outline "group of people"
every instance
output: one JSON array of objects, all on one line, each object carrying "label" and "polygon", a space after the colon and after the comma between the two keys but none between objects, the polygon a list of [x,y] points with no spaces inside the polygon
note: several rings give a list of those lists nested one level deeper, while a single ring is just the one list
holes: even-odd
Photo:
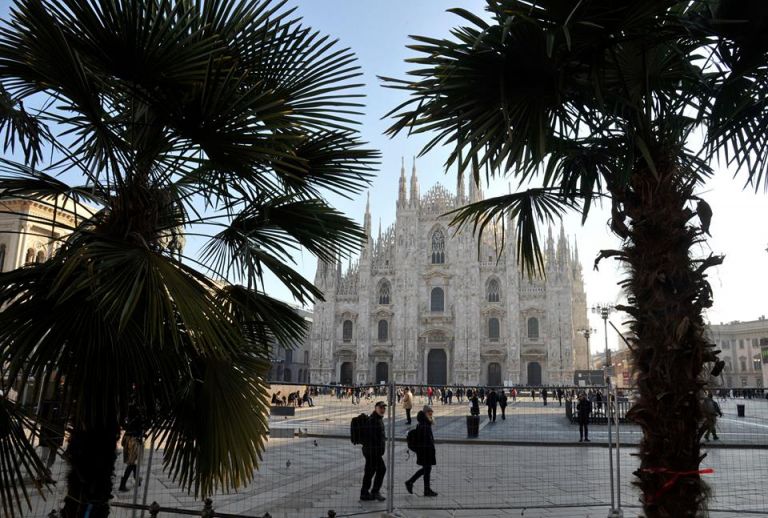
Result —
[{"label": "group of people", "polygon": [[281,391],[272,394],[271,403],[274,406],[288,406],[301,407],[305,404],[310,407],[314,407],[314,402],[309,389],[305,389],[304,395],[301,395],[300,391],[291,392],[286,396],[281,394]]}]

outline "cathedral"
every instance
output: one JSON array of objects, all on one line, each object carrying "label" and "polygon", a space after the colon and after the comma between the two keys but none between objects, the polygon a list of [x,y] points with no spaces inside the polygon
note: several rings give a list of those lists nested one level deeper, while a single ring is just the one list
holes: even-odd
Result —
[{"label": "cathedral", "polygon": [[562,226],[556,243],[550,227],[545,251],[546,277],[529,279],[518,266],[514,251],[513,221],[507,221],[507,246],[500,250],[493,229],[481,236],[480,248],[471,228],[457,232],[448,225],[449,217],[441,216],[457,207],[483,199],[482,190],[470,179],[467,194],[460,178],[455,196],[438,183],[422,197],[414,164],[408,187],[404,164],[400,173],[395,223],[382,232],[380,226],[376,236],[372,235],[370,205],[365,206],[364,229],[368,238],[355,262],[342,269],[341,261],[318,263],[314,284],[323,291],[325,300],[315,303],[310,341],[312,382],[352,384],[391,382],[419,384],[508,385],[573,384],[574,370],[588,368],[587,343],[577,330],[588,327],[586,299],[577,247],[569,244]]}]

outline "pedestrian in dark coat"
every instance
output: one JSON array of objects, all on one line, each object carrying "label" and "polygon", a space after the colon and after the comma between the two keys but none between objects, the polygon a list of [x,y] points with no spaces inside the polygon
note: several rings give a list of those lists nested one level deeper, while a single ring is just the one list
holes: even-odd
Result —
[{"label": "pedestrian in dark coat", "polygon": [[374,500],[383,501],[386,499],[380,493],[386,471],[386,467],[383,458],[385,452],[386,438],[383,417],[386,411],[387,405],[384,401],[378,401],[375,405],[374,412],[368,417],[368,428],[362,450],[365,461],[364,474],[360,496],[360,500],[367,501]]},{"label": "pedestrian in dark coat", "polygon": [[478,396],[476,391],[472,391],[470,398],[471,406],[471,410],[470,414],[473,415],[479,416],[480,412],[479,407],[479,403]]},{"label": "pedestrian in dark coat", "polygon": [[495,390],[491,389],[486,399],[487,399],[486,403],[488,408],[488,413],[489,421],[495,422],[496,420],[497,409],[498,401],[498,396]]},{"label": "pedestrian in dark coat", "polygon": [[432,429],[433,419],[433,409],[426,405],[417,415],[417,425],[416,429],[417,439],[417,447],[416,451],[417,463],[421,467],[405,484],[407,491],[412,494],[414,484],[419,477],[424,476],[424,497],[436,497],[437,493],[432,490],[430,485],[432,466],[436,465],[436,453]]},{"label": "pedestrian in dark coat", "polygon": [[505,420],[505,410],[507,406],[507,403],[508,399],[506,394],[504,390],[503,389],[499,395],[499,405],[501,410],[501,414],[502,420]]},{"label": "pedestrian in dark coat", "polygon": [[591,442],[588,437],[588,427],[589,417],[592,411],[592,403],[587,399],[586,394],[582,392],[579,396],[579,400],[576,407],[579,426],[580,438],[579,442]]},{"label": "pedestrian in dark coat", "polygon": [[543,404],[544,406],[548,406],[547,405],[548,392],[546,388],[542,390],[542,394]]}]

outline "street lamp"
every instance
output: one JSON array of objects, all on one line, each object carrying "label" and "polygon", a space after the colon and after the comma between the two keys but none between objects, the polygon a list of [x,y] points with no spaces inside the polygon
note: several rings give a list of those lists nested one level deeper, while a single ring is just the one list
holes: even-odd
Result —
[{"label": "street lamp", "polygon": [[590,343],[590,338],[592,335],[598,333],[596,329],[589,327],[584,328],[577,329],[577,333],[578,333],[586,338],[587,351],[588,369],[591,370],[592,368],[591,356]]},{"label": "street lamp", "polygon": [[609,359],[608,342],[607,323],[610,313],[616,311],[615,305],[610,304],[597,304],[592,307],[592,312],[600,316],[604,322],[605,346],[605,355],[603,363],[604,373],[606,380],[608,380],[610,375],[609,365],[608,367]]}]

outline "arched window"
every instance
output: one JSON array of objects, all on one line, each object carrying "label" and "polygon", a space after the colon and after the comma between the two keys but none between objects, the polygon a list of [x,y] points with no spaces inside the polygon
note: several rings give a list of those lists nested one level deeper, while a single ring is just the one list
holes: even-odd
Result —
[{"label": "arched window", "polygon": [[436,287],[431,290],[430,303],[430,308],[432,312],[443,312],[445,304],[444,297],[444,293],[443,289],[439,287]]},{"label": "arched window", "polygon": [[744,357],[740,357],[739,360],[740,364],[741,372],[745,372],[747,371],[747,367],[746,358]]},{"label": "arched window", "polygon": [[431,243],[431,260],[432,264],[443,264],[445,261],[445,239],[444,235],[442,231],[438,229],[432,234]]},{"label": "arched window", "polygon": [[488,319],[488,336],[490,341],[496,342],[499,340],[500,330],[500,326],[498,318],[493,317]]},{"label": "arched window", "polygon": [[4,263],[6,252],[6,246],[7,245],[4,244],[0,245],[0,272],[4,272]]},{"label": "arched window", "polygon": [[498,280],[494,279],[491,279],[488,284],[487,291],[487,298],[488,302],[500,302],[500,288]]},{"label": "arched window", "polygon": [[283,380],[285,382],[290,382],[292,381],[291,376],[292,374],[290,369],[288,368],[287,367],[284,371],[284,375]]},{"label": "arched window", "polygon": [[539,323],[538,318],[532,317],[527,320],[528,333],[528,337],[535,339],[539,338]]},{"label": "arched window", "polygon": [[293,351],[289,350],[287,351],[286,352],[286,357],[285,362],[288,364],[293,363]]},{"label": "arched window", "polygon": [[353,325],[351,320],[344,320],[342,327],[342,336],[343,342],[351,342],[353,333]]},{"label": "arched window", "polygon": [[383,319],[378,322],[378,342],[384,342],[388,340],[388,321]]},{"label": "arched window", "polygon": [[304,351],[303,357],[304,359],[303,363],[306,365],[310,364],[309,363],[309,353],[308,351]]},{"label": "arched window", "polygon": [[386,305],[390,304],[390,291],[391,287],[390,282],[385,279],[380,282],[379,286],[379,290],[378,294],[379,304]]},{"label": "arched window", "polygon": [[41,263],[45,262],[46,258],[45,257],[45,252],[41,250],[37,252],[36,259],[35,263]]},{"label": "arched window", "polygon": [[35,258],[35,254],[34,249],[30,248],[27,251],[25,260],[25,264],[31,264],[34,262]]}]

